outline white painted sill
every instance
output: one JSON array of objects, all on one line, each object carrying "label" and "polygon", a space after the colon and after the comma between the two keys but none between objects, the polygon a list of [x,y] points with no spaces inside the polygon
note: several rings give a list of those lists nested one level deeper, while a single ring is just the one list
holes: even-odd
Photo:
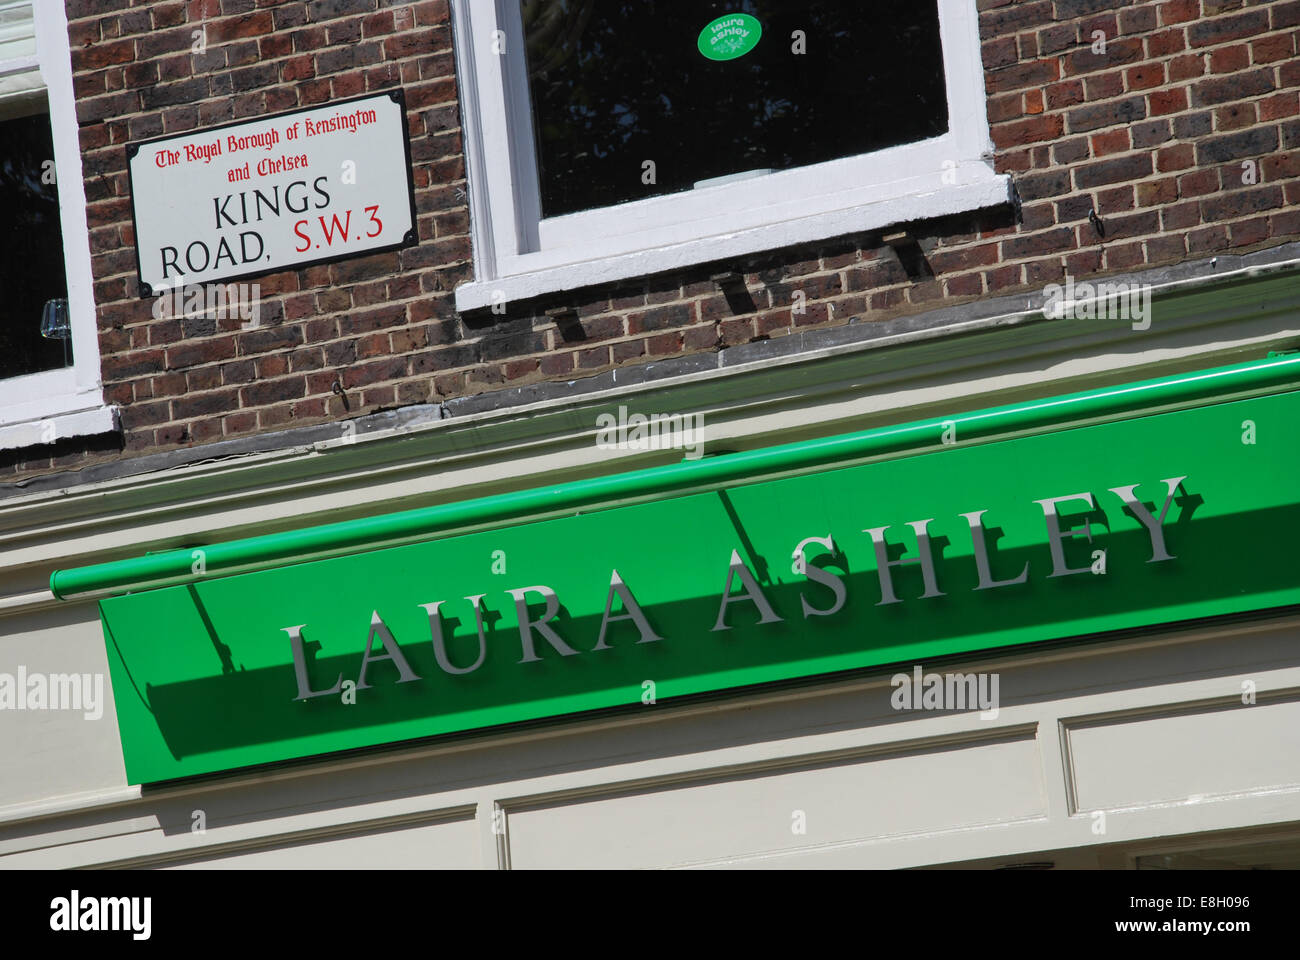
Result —
[{"label": "white painted sill", "polygon": [[0,450],[11,450],[44,445],[71,437],[100,435],[117,431],[119,422],[119,407],[101,404],[79,410],[67,411],[41,418],[10,424],[0,425]]},{"label": "white painted sill", "polygon": [[461,284],[455,291],[457,310],[462,312],[589,286],[626,280],[728,258],[954,214],[1009,204],[1010,177],[994,173],[982,164],[963,165],[964,182],[862,204],[805,217],[610,256]]}]

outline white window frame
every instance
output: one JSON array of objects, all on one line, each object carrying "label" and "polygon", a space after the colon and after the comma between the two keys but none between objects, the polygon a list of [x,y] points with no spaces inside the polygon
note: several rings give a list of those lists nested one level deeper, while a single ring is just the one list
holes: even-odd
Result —
[{"label": "white window frame", "polygon": [[950,130],[938,137],[860,155],[713,186],[546,219],[542,219],[521,22],[517,0],[452,0],[471,221],[475,279],[456,288],[457,309],[467,310],[593,284],[615,281],[729,257],[1009,203],[1009,177],[993,172],[975,0],[938,0]]},{"label": "white window frame", "polygon": [[69,367],[0,380],[0,450],[48,443],[71,436],[99,434],[117,429],[116,409],[104,404],[82,170],[66,17],[61,0],[35,0],[33,7],[37,56],[0,61],[0,77],[31,77],[30,88],[46,90],[56,175],[74,365]]}]

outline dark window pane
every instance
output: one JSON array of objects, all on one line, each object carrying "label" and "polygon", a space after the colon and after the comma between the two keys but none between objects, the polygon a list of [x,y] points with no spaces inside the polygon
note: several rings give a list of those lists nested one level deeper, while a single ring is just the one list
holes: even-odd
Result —
[{"label": "dark window pane", "polygon": [[[799,167],[937,136],[947,131],[948,117],[936,0],[637,0],[521,0],[544,217],[691,189],[697,182],[751,170]],[[759,20],[763,34],[755,49],[735,59],[717,62],[703,56],[697,43],[702,30],[720,16],[745,13]],[[798,29],[806,35],[806,54],[794,53],[792,35]],[[643,163],[655,162],[656,184],[643,184]]]},{"label": "dark window pane", "polygon": [[49,121],[44,105],[21,110],[0,101],[0,292],[0,379],[63,367],[71,358],[71,342],[41,336],[42,309],[47,301],[67,298],[57,191],[52,169],[53,151]]}]

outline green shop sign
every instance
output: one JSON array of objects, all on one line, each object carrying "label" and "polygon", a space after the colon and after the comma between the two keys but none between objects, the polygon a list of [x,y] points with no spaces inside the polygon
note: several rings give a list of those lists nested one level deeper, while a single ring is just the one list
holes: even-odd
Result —
[{"label": "green shop sign", "polygon": [[1297,489],[1300,358],[1285,359],[664,467],[574,484],[56,573],[51,584],[58,596],[106,596],[100,606],[129,780],[142,783],[600,708],[644,709],[672,697],[1300,602],[1300,571],[1293,556],[1300,529]]},{"label": "green shop sign", "polygon": [[734,60],[752,51],[760,41],[762,34],[762,24],[754,17],[744,13],[735,13],[719,17],[704,28],[698,37],[698,47],[702,55],[711,60],[718,61]]}]

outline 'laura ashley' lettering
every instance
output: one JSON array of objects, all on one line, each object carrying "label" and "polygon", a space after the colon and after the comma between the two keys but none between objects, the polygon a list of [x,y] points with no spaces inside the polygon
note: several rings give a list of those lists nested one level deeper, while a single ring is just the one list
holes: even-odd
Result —
[{"label": "'laura ashley' lettering", "polygon": [[[520,665],[611,650],[611,624],[626,623],[636,630],[638,645],[672,640],[660,635],[632,587],[616,569],[612,569],[595,643],[587,644],[561,616],[563,606],[555,590],[541,583],[504,590],[509,599],[495,605],[514,607]],[[919,601],[947,595],[931,530],[935,517],[861,529],[873,549],[880,596],[876,607],[907,602],[907,592]],[[385,675],[384,682],[409,683],[423,679],[410,658],[424,642],[407,635],[405,648],[378,609],[371,616],[355,682],[338,672],[329,688],[313,687],[303,624],[281,628],[289,639],[297,688],[294,701],[337,695],[347,685],[358,691],[372,687],[371,676]],[[490,653],[487,624],[493,619],[487,594],[475,594],[456,601],[440,599],[419,604],[436,667],[448,676],[471,676],[484,665]],[[786,619],[774,604],[770,588],[753,571],[761,568],[756,558],[734,549],[718,567],[720,593],[711,633],[777,623]],[[1045,579],[1100,572],[1095,562],[1072,565],[1067,541],[1080,540],[1093,547],[1099,506],[1092,492],[1081,492],[1032,501],[1042,513],[1050,571]],[[793,549],[794,569],[816,594],[799,593],[802,619],[833,616],[844,607],[849,591],[844,579],[826,566],[811,565],[806,553],[812,544],[833,558],[839,553],[832,535],[804,537]],[[996,539],[986,522],[987,508],[959,514],[970,537],[976,591],[1013,588],[1029,582],[1035,563],[1026,559],[1018,570],[996,555]],[[1166,518],[1186,475],[1162,480],[1165,496],[1158,512],[1148,507],[1138,495],[1138,483],[1108,488],[1120,507],[1139,524],[1150,542],[1150,564],[1177,559],[1166,544]],[[460,605],[454,620],[475,623],[473,639],[444,632],[445,609]],[[895,580],[896,570],[917,567],[923,592],[905,591]],[[916,545],[913,553],[890,557],[908,538]],[[826,592],[833,598],[828,608]]]}]

